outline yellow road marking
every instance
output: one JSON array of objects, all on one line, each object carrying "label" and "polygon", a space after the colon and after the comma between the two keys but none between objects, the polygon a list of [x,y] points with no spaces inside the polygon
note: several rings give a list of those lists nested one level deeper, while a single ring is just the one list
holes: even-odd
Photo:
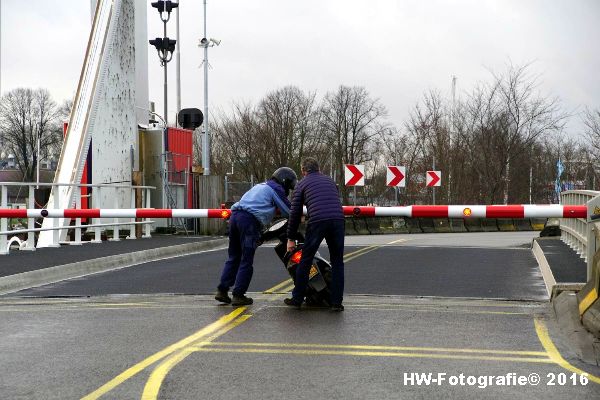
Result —
[{"label": "yellow road marking", "polygon": [[88,400],[97,399],[103,395],[137,374],[149,366],[156,362],[173,353],[186,347],[204,337],[220,329],[229,323],[245,311],[247,307],[241,307],[215,321],[193,334],[171,345],[149,357],[129,368],[96,390],[82,398],[82,400]]},{"label": "yellow road marking", "polygon": [[[429,307],[425,308],[411,308],[410,306],[400,307],[377,307],[359,306],[354,304],[350,306],[354,309],[385,311],[399,311],[399,309],[406,311],[416,312],[447,313],[470,314],[495,315],[507,315],[528,316],[532,315],[530,313],[502,311],[481,311],[453,309],[438,309]],[[282,305],[272,305],[271,308],[289,308],[288,306]]]},{"label": "yellow road marking", "polygon": [[[379,248],[388,245],[398,243],[406,241],[406,239],[400,239],[385,244],[375,245],[364,247],[352,252],[345,254],[343,258],[344,262],[352,260]],[[270,294],[283,292],[285,293],[289,291],[294,286],[292,278],[278,284],[273,287],[262,292],[265,294]],[[281,289],[287,285],[290,285],[291,284],[290,288]]]},{"label": "yellow road marking", "polygon": [[365,250],[359,253],[361,254],[355,254],[345,257],[344,258],[344,262],[347,262],[366,254],[379,248],[385,246],[397,243],[405,242],[407,240],[405,239],[399,239],[394,241],[385,244],[369,246],[369,247],[362,249]]},{"label": "yellow road marking", "polygon": [[285,286],[289,286],[287,285],[293,284],[293,280],[291,278],[278,284],[267,290],[263,291],[263,293],[267,294],[271,294],[278,291],[280,289]]},{"label": "yellow road marking", "polygon": [[377,247],[377,245],[369,245],[371,246],[363,247],[361,248],[352,252],[344,254],[344,261],[349,257],[350,257],[357,254],[375,247]]},{"label": "yellow road marking", "polygon": [[[289,286],[291,283],[291,287],[293,287],[293,282],[292,278],[282,282],[278,284],[273,287],[262,292],[266,294],[271,294],[277,292],[281,289],[286,286]],[[354,254],[359,253],[363,251],[372,247],[374,246],[370,246],[368,247],[359,249],[359,250],[344,255],[344,261],[347,259],[345,258]],[[285,292],[289,290],[281,290]]]},{"label": "yellow road marking", "polygon": [[552,341],[550,337],[546,326],[542,319],[536,316],[534,319],[535,328],[539,339],[552,361],[565,369],[578,374],[586,374],[588,379],[596,383],[600,384],[600,377],[595,376],[573,366],[564,359]]},{"label": "yellow road marking", "polygon": [[283,348],[340,349],[353,350],[408,351],[434,352],[455,353],[491,354],[500,355],[510,355],[529,356],[548,357],[548,353],[544,351],[501,350],[497,349],[481,349],[459,348],[414,347],[400,346],[364,345],[319,344],[311,343],[272,343],[250,342],[213,342],[203,341],[198,343],[199,344],[221,347],[278,347]]},{"label": "yellow road marking", "polygon": [[[358,295],[353,295],[353,298],[344,304],[360,304],[366,306],[376,306],[381,305],[392,306],[396,305],[401,306],[421,306],[425,307],[440,306],[446,307],[451,306],[485,307],[508,308],[539,308],[539,303],[527,304],[516,303],[507,301],[508,302],[491,302],[483,300],[451,301],[446,301],[447,298],[425,297],[426,300],[433,300],[429,303],[416,303],[408,304],[392,303],[366,302],[354,303],[354,301],[358,301]],[[402,298],[404,296],[392,295],[377,295],[377,297],[398,297]],[[408,296],[412,299],[415,296]]]},{"label": "yellow road marking", "polygon": [[592,288],[592,289],[584,298],[579,304],[579,312],[580,316],[584,314],[587,310],[598,298],[598,294],[596,290],[596,288]]},{"label": "yellow road marking", "polygon": [[171,369],[189,355],[195,351],[191,348],[187,346],[185,349],[170,356],[157,367],[155,368],[145,386],[141,399],[144,400],[156,399],[160,390],[160,387],[164,378]]},{"label": "yellow road marking", "polygon": [[32,313],[43,312],[66,311],[79,311],[83,310],[90,311],[120,310],[141,309],[202,309],[207,308],[214,309],[214,305],[151,305],[146,306],[138,306],[116,307],[112,306],[104,307],[100,306],[92,307],[87,306],[77,307],[62,307],[40,308],[33,309],[19,308],[12,308],[8,309],[0,308],[0,312],[21,312]]},{"label": "yellow road marking", "polygon": [[250,348],[224,348],[202,347],[193,347],[193,351],[202,352],[257,353],[268,354],[276,354],[315,355],[332,355],[353,356],[376,357],[391,357],[414,358],[450,359],[471,360],[496,361],[518,362],[539,363],[554,363],[548,358],[520,357],[509,357],[465,355],[414,353],[389,352],[377,351],[355,351],[333,350],[317,350],[295,349],[272,349]]},{"label": "yellow road marking", "polygon": [[201,342],[191,346],[187,347],[171,356],[170,356],[156,367],[150,376],[145,386],[141,399],[144,400],[154,400],[158,398],[160,388],[166,376],[174,367],[192,353],[194,352],[197,346],[207,344],[239,325],[252,316],[250,315],[242,315],[232,321],[227,325]]}]

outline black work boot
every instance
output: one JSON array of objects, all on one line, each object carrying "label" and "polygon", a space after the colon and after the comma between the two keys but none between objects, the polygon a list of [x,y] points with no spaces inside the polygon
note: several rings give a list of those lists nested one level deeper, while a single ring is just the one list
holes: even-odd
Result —
[{"label": "black work boot", "polygon": [[231,301],[232,306],[236,306],[249,305],[253,303],[253,299],[244,295],[233,295],[232,302]]},{"label": "black work boot", "polygon": [[232,301],[227,292],[228,291],[219,290],[219,288],[215,294],[215,300],[225,303],[230,304]]},{"label": "black work boot", "polygon": [[340,312],[344,310],[344,306],[341,304],[334,304],[331,306],[331,310],[335,312]]},{"label": "black work boot", "polygon": [[299,310],[300,308],[301,310],[301,303],[296,302],[294,299],[290,298],[286,298],[285,300],[284,298],[284,303],[288,306]]}]

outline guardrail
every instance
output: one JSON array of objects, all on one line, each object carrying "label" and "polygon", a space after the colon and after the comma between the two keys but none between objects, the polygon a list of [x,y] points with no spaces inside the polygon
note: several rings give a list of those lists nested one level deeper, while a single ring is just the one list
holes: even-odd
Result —
[{"label": "guardrail", "polygon": [[[129,207],[135,207],[136,191],[140,190],[144,207],[150,208],[150,191],[156,188],[152,186],[138,186],[119,184],[77,184],[43,183],[5,182],[0,182],[0,208],[6,210],[8,206],[8,187],[27,187],[27,193],[26,210],[10,210],[16,214],[0,218],[0,254],[8,254],[11,244],[17,242],[21,250],[35,250],[35,233],[43,231],[54,231],[52,247],[58,247],[62,231],[71,229],[75,229],[74,240],[68,243],[75,245],[82,244],[82,228],[94,229],[94,238],[91,242],[100,244],[102,228],[113,227],[113,234],[111,240],[120,240],[120,226],[129,226],[130,232],[128,238],[136,238],[135,225],[144,225],[145,229],[143,237],[150,237],[150,226],[154,221],[147,219],[138,222],[134,217],[128,222],[120,221],[121,216],[113,216],[114,221],[110,223],[102,222],[102,216],[95,217],[91,215],[75,217],[75,226],[63,227],[58,225],[57,219],[53,227],[43,228],[36,228],[36,218],[41,218],[42,209],[35,209],[35,188],[44,187],[48,188],[69,186],[76,187],[74,205],[77,209],[81,208],[81,199],[91,195],[82,195],[82,188],[92,188],[91,203],[100,206],[101,192],[108,190],[114,191],[114,200],[120,198],[119,191],[124,192],[130,200]],[[14,229],[8,226],[8,218],[27,219],[27,229]],[[88,224],[81,224],[81,218],[91,218]],[[16,235],[26,234],[26,240],[21,240]],[[114,204],[118,207],[124,205]]]},{"label": "guardrail", "polygon": [[[596,251],[600,244],[594,233],[594,223],[587,223],[587,212],[586,215],[579,218],[567,219],[562,218],[560,223],[561,233],[561,240],[571,247],[577,254],[585,260],[587,264],[588,280],[591,278],[593,258]],[[565,206],[586,204],[587,202],[600,195],[600,191],[578,190],[561,191],[561,203]]]}]

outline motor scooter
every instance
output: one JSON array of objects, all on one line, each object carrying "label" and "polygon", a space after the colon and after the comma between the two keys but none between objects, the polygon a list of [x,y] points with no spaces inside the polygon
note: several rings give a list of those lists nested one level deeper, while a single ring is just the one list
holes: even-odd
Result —
[{"label": "motor scooter", "polygon": [[[326,260],[317,252],[315,255],[310,269],[308,285],[305,296],[305,301],[308,306],[315,307],[330,307],[330,288],[332,276],[331,264]],[[275,252],[283,263],[290,276],[295,281],[297,267],[301,260],[304,237],[299,231],[296,247],[293,252],[287,252],[287,220],[280,220],[275,222],[262,233],[261,240],[264,242],[275,239],[279,240],[275,247]]]}]

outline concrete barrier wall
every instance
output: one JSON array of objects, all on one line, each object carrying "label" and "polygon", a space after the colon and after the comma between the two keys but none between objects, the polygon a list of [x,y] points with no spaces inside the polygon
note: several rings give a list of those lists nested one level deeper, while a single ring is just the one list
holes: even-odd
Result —
[{"label": "concrete barrier wall", "polygon": [[450,218],[449,221],[450,228],[452,232],[467,232],[467,229],[465,225],[465,221],[463,219],[457,218]]},{"label": "concrete barrier wall", "polygon": [[[515,220],[517,219],[492,219],[426,218],[382,217],[364,218],[366,217],[347,217],[345,221],[346,231],[346,235],[361,235],[421,233],[437,233],[470,232],[513,231],[542,230],[544,225],[538,221],[535,225],[530,219]],[[535,226],[540,229],[534,229]]]},{"label": "concrete barrier wall", "polygon": [[[598,298],[600,293],[600,249],[594,255],[591,279],[587,283],[582,290],[577,293],[577,299],[582,323],[596,338],[600,338],[600,299]],[[594,232],[597,239],[600,239],[600,223],[594,223]]]},{"label": "concrete barrier wall", "polygon": [[493,219],[482,219],[481,222],[482,231],[485,232],[492,232],[500,230],[498,229],[497,220]]},{"label": "concrete barrier wall", "polygon": [[517,231],[529,231],[533,230],[530,219],[516,219],[515,221],[514,219],[514,224]]},{"label": "concrete barrier wall", "polygon": [[464,223],[465,227],[468,232],[482,232],[483,230],[481,224],[481,219],[467,219],[462,221],[464,221]]},{"label": "concrete barrier wall", "polygon": [[515,227],[513,219],[497,219],[497,226],[499,231],[516,231],[516,227]]}]

